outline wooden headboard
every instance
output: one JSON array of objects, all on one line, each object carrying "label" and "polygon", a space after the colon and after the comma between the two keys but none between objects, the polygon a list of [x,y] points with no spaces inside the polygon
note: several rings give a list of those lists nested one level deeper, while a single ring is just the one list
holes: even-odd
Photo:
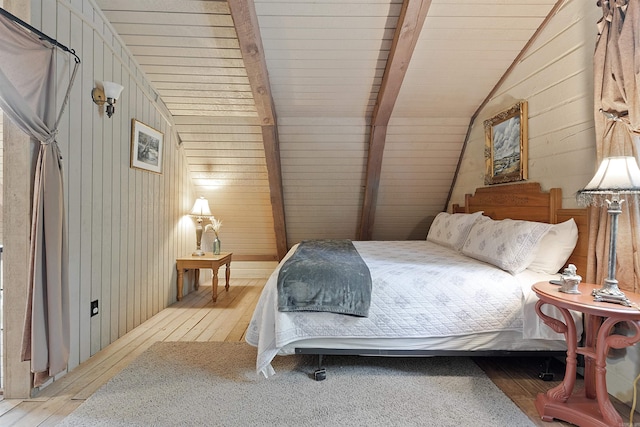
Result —
[{"label": "wooden headboard", "polygon": [[588,209],[562,209],[562,189],[553,187],[549,192],[543,192],[539,183],[529,182],[524,183],[477,188],[474,195],[465,194],[465,206],[453,205],[453,213],[471,213],[484,210],[484,214],[496,220],[507,219],[505,218],[544,222],[555,224],[574,218],[578,228],[578,243],[568,262],[575,265],[582,276],[586,278],[587,266],[588,240]]}]

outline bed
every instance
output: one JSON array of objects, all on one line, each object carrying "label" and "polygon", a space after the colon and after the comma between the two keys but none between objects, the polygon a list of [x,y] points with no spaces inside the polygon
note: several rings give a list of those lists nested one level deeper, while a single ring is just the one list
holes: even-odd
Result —
[{"label": "bed", "polygon": [[[472,195],[466,195],[464,206],[454,205],[453,212],[439,214],[434,220],[426,239],[421,241],[353,241],[353,245],[369,269],[371,276],[371,298],[368,316],[351,316],[333,312],[305,311],[284,312],[278,310],[278,276],[284,264],[295,254],[298,244],[291,248],[266,283],[247,330],[246,341],[257,348],[256,370],[267,377],[275,373],[270,363],[276,356],[298,353],[325,355],[331,354],[431,356],[436,355],[478,355],[515,354],[564,351],[566,347],[563,336],[554,332],[539,320],[534,308],[537,299],[531,290],[533,282],[558,278],[558,270],[568,263],[576,265],[579,273],[586,271],[587,219],[586,209],[561,209],[561,189],[542,192],[538,183],[519,184],[480,188]],[[501,247],[498,258],[484,246],[487,232],[494,236],[507,233],[510,237],[513,230],[525,230],[528,241],[523,247],[521,237],[516,244],[491,237],[492,245]],[[575,322],[581,332],[582,319],[576,314]]]}]

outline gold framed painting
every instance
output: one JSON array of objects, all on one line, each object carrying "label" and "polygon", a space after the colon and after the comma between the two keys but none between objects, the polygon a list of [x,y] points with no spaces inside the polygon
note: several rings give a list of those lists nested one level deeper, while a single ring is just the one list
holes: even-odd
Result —
[{"label": "gold framed painting", "polygon": [[521,101],[484,122],[485,134],[485,159],[486,163],[485,178],[486,185],[526,180],[528,172],[527,142],[528,138],[527,131],[528,123],[527,101]]},{"label": "gold framed painting", "polygon": [[163,147],[163,133],[135,119],[132,119],[131,150],[131,167],[157,173],[162,173]]}]

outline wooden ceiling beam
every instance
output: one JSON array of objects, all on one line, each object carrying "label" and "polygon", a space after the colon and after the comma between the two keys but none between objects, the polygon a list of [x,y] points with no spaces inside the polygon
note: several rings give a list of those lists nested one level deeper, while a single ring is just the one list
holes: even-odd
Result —
[{"label": "wooden ceiling beam", "polygon": [[287,243],[284,203],[277,123],[272,97],[269,79],[254,1],[250,0],[228,0],[231,15],[234,22],[245,66],[255,102],[262,131],[269,182],[275,234],[278,259],[282,259],[288,250]]},{"label": "wooden ceiling beam", "polygon": [[412,55],[431,4],[431,0],[404,0],[386,66],[381,86],[372,116],[365,187],[360,225],[358,235],[358,240],[368,240],[372,238],[380,176],[388,123],[396,101]]}]

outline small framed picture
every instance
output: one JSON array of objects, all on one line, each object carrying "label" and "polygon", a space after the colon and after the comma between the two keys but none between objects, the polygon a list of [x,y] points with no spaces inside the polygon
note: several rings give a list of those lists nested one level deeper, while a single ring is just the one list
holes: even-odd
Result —
[{"label": "small framed picture", "polygon": [[486,169],[485,174],[485,185],[526,180],[528,176],[527,133],[527,101],[522,101],[491,118],[484,121],[486,139],[485,152]]},{"label": "small framed picture", "polygon": [[145,170],[157,173],[162,173],[163,149],[163,133],[162,133],[135,119],[132,119],[131,154],[131,167]]}]

